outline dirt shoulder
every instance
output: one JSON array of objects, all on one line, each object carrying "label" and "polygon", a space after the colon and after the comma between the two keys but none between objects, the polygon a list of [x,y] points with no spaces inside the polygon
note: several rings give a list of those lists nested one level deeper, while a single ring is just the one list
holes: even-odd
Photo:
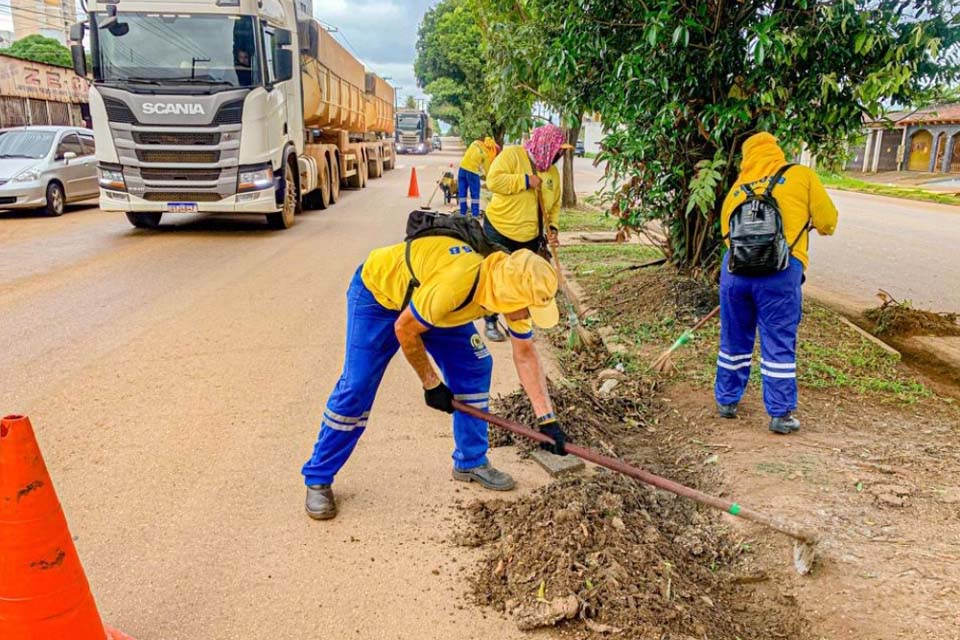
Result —
[{"label": "dirt shoulder", "polygon": [[[840,321],[832,310],[808,301],[801,330],[798,362],[801,390],[800,416],[805,428],[795,437],[782,439],[768,433],[757,380],[753,380],[738,421],[721,421],[715,417],[712,388],[717,340],[717,324],[702,333],[678,358],[679,374],[658,386],[665,409],[654,441],[684,442],[680,455],[690,467],[715,467],[715,473],[697,474],[705,487],[824,532],[822,567],[813,578],[798,578],[787,565],[785,541],[749,525],[734,524],[755,541],[751,546],[757,563],[770,575],[772,583],[795,597],[815,637],[914,638],[955,638],[960,624],[955,588],[960,576],[960,489],[958,485],[960,414],[956,401],[937,394],[936,385]],[[668,270],[613,273],[594,258],[574,265],[576,277],[590,295],[600,323],[611,328],[610,339],[626,349],[618,358],[641,376],[649,375],[646,366],[691,321],[712,304],[711,289],[677,277]]]}]

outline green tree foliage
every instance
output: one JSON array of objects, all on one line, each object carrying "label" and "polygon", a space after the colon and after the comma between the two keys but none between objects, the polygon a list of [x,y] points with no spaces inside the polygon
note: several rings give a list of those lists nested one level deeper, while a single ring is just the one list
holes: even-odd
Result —
[{"label": "green tree foliage", "polygon": [[15,58],[69,68],[73,66],[70,50],[54,39],[37,34],[25,37],[13,43],[10,47],[0,49],[0,53]]},{"label": "green tree foliage", "polygon": [[429,109],[431,116],[449,123],[466,141],[492,134],[500,142],[505,134],[520,132],[524,124],[524,114],[529,117],[530,100],[523,92],[515,91],[513,102],[503,101],[497,106],[487,78],[488,56],[487,45],[480,27],[477,0],[442,0],[425,14],[419,29],[415,70],[419,82],[431,99]]},{"label": "green tree foliage", "polygon": [[405,100],[404,108],[409,110],[413,110],[417,109],[417,104],[416,100],[413,95],[408,95]]},{"label": "green tree foliage", "polygon": [[536,50],[536,32],[515,40],[527,47],[508,70],[516,78],[524,78],[519,59],[527,56],[538,64],[530,74],[533,88],[562,101],[565,114],[586,108],[600,112],[608,133],[601,158],[609,163],[605,198],[628,225],[638,227],[657,219],[669,237],[668,251],[673,261],[684,269],[715,268],[720,251],[719,208],[737,173],[739,147],[750,134],[765,130],[777,135],[790,154],[804,144],[825,159],[840,157],[848,139],[862,128],[862,116],[881,117],[886,104],[916,104],[930,98],[936,87],[957,81],[960,28],[956,4],[951,0],[661,0],[592,0],[588,3],[559,0],[515,0],[518,13],[538,16],[543,52]]}]

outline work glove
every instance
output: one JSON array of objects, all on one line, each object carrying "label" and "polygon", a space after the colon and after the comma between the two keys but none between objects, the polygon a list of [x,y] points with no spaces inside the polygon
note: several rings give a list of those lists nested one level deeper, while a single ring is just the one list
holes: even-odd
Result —
[{"label": "work glove", "polygon": [[539,445],[541,449],[560,456],[567,456],[565,445],[567,441],[567,437],[560,424],[556,419],[554,419],[539,425],[539,432],[554,439],[554,444],[542,443]]},{"label": "work glove", "polygon": [[454,395],[450,389],[441,381],[437,386],[430,389],[425,389],[424,393],[426,405],[431,408],[448,413],[453,413],[454,409],[453,405]]}]

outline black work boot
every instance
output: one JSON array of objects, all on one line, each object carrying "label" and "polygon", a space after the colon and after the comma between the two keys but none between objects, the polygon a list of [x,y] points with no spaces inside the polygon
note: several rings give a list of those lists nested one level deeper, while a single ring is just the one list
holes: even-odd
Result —
[{"label": "black work boot", "polygon": [[790,414],[782,417],[773,417],[770,423],[769,430],[777,434],[788,435],[797,431],[800,429],[800,422],[797,418]]},{"label": "black work boot", "polygon": [[312,485],[307,487],[306,500],[305,506],[307,514],[313,519],[318,520],[326,520],[333,519],[337,514],[337,508],[335,499],[330,485]]},{"label": "black work boot", "polygon": [[477,482],[487,489],[498,491],[508,491],[513,489],[515,485],[514,481],[510,475],[504,472],[499,471],[488,463],[483,465],[469,469],[459,470],[453,469],[453,478],[458,481],[467,482]]},{"label": "black work boot", "polygon": [[492,342],[505,342],[506,337],[500,329],[496,320],[491,320],[487,319],[485,323],[485,337]]},{"label": "black work boot", "polygon": [[738,403],[723,405],[725,404],[718,404],[718,412],[720,417],[726,419],[733,419],[737,418],[738,407]]}]

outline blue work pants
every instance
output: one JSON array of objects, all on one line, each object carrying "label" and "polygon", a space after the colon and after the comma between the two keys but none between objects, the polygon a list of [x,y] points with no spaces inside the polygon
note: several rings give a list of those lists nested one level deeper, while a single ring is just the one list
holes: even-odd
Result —
[{"label": "blue work pants", "polygon": [[467,199],[468,191],[472,201],[470,204],[471,212],[474,217],[480,217],[480,196],[481,180],[479,174],[460,168],[458,174],[458,195],[460,211],[460,215],[466,215],[467,211]]},{"label": "blue work pants", "polygon": [[[400,347],[393,328],[400,313],[381,306],[363,283],[358,269],[347,292],[347,327],[345,360],[342,374],[327,402],[313,454],[302,469],[306,485],[330,484],[351,454],[367,425],[378,388],[388,364]],[[443,377],[457,399],[483,410],[488,409],[492,364],[490,353],[471,323],[453,328],[433,328],[422,335],[426,349],[439,366]],[[455,447],[453,454],[454,468],[462,470],[485,464],[488,447],[487,423],[456,411],[453,416],[453,431]]]},{"label": "blue work pants", "polygon": [[788,269],[768,276],[742,276],[729,273],[727,255],[722,264],[720,287],[721,315],[721,331],[715,391],[717,404],[726,405],[739,403],[749,381],[756,335],[759,327],[761,354],[760,366],[764,403],[769,416],[782,417],[791,414],[797,407],[798,397],[796,364],[797,334],[802,314],[802,285],[804,277],[803,265],[797,258],[791,258]]}]

